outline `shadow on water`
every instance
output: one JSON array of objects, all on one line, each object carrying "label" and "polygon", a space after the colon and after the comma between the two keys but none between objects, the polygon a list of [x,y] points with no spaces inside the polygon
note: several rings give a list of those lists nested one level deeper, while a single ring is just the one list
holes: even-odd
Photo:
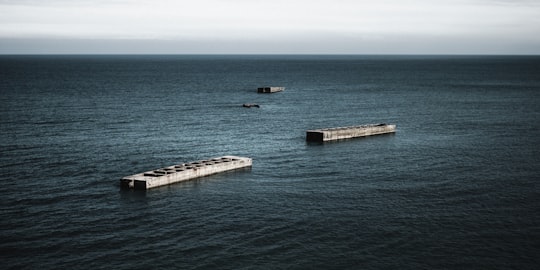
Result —
[{"label": "shadow on water", "polygon": [[373,142],[377,140],[381,140],[385,139],[387,140],[396,136],[396,133],[388,133],[386,134],[382,134],[367,136],[362,137],[350,138],[336,140],[319,142],[311,141],[306,141],[306,145],[309,146],[323,146],[328,145],[326,146],[337,144],[350,144],[358,142],[359,143],[363,141],[364,142]]},{"label": "shadow on water", "polygon": [[147,192],[144,190],[138,190],[120,189],[119,193],[120,195],[120,200],[123,202],[130,202],[128,203],[135,202],[147,202]]}]

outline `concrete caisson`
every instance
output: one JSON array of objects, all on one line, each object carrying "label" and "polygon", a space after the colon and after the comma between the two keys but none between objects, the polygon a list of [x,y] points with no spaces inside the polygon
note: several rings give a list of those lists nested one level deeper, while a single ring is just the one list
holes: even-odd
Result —
[{"label": "concrete caisson", "polygon": [[258,93],[271,93],[280,92],[285,90],[285,87],[259,87],[257,90]]},{"label": "concrete caisson", "polygon": [[252,158],[233,156],[224,156],[221,157],[180,164],[124,177],[120,181],[121,187],[126,189],[145,190],[152,188],[171,184],[222,172],[252,166]]},{"label": "concrete caisson", "polygon": [[353,138],[362,137],[381,134],[394,133],[397,125],[385,124],[370,124],[368,125],[352,126],[346,127],[328,128],[322,129],[308,130],[306,136],[306,140],[310,142],[322,142]]}]

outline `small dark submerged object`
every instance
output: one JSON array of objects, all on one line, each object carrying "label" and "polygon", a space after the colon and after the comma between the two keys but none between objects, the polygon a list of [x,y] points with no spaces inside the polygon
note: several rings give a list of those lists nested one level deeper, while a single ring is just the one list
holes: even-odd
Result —
[{"label": "small dark submerged object", "polygon": [[256,107],[254,108],[259,108],[261,107],[257,104],[246,103],[242,105],[244,106],[243,107],[249,108]]}]

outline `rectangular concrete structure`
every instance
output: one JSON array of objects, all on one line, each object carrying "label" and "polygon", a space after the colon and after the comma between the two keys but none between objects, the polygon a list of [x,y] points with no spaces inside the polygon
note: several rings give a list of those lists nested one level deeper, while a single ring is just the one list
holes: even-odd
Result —
[{"label": "rectangular concrete structure", "polygon": [[140,190],[146,190],[152,188],[189,180],[226,171],[252,166],[252,158],[233,156],[225,156],[221,157],[180,164],[141,173],[129,176],[123,177],[120,181],[122,188]]},{"label": "rectangular concrete structure", "polygon": [[280,92],[285,90],[285,87],[260,87],[257,89],[258,93],[271,93]]},{"label": "rectangular concrete structure", "polygon": [[362,137],[381,134],[394,133],[395,131],[396,125],[386,124],[368,124],[370,125],[365,125],[345,127],[329,128],[312,130],[308,130],[306,136],[306,140],[310,142],[322,142],[353,138]]}]

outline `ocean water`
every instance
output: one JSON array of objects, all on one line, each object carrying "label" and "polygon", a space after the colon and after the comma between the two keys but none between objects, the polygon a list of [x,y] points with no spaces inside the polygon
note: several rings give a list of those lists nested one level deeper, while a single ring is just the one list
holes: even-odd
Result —
[{"label": "ocean water", "polygon": [[[540,56],[349,56],[241,55],[75,56],[0,56],[0,269],[539,269],[540,260]],[[142,192],[120,190],[120,177],[170,165],[224,155],[239,155],[253,158],[253,168],[220,174]],[[305,130],[372,123],[392,123],[398,126],[395,134],[321,144],[305,143]],[[256,94],[257,86],[286,86],[284,93]],[[242,103],[258,103],[260,108],[242,108]]]}]

